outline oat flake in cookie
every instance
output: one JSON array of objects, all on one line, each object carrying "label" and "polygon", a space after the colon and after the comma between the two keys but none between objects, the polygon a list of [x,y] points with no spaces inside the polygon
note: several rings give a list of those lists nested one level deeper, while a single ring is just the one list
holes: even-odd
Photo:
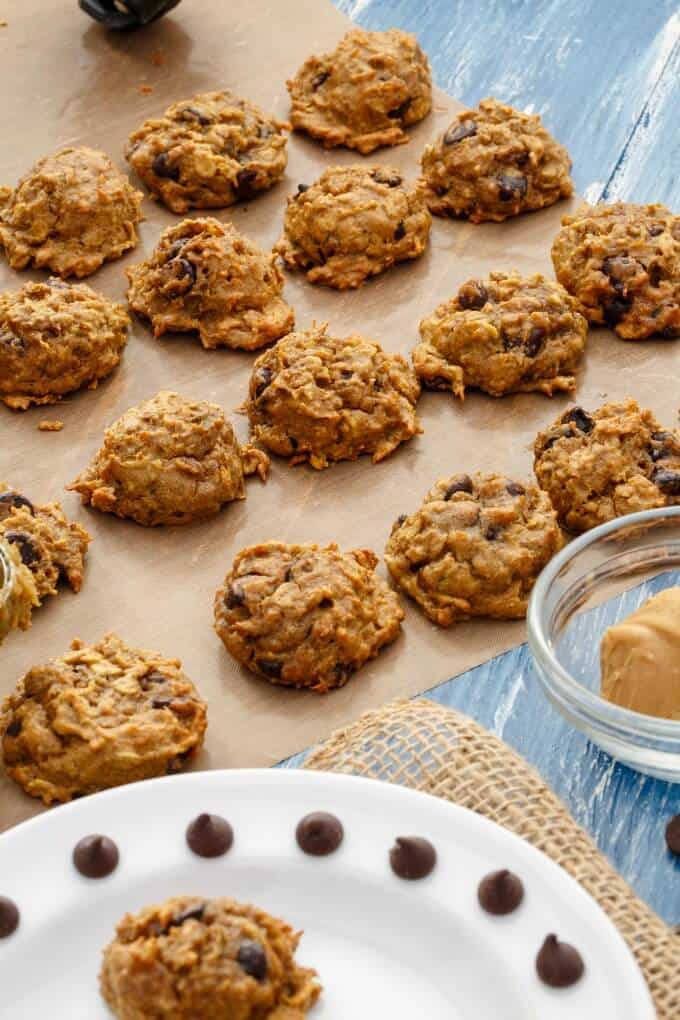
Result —
[{"label": "oat flake in cookie", "polygon": [[539,275],[525,278],[515,273],[493,273],[485,280],[469,280],[460,287],[456,296],[440,306],[420,323],[421,340],[412,353],[416,373],[427,388],[451,391],[462,400],[466,387],[476,387],[493,396],[501,396],[508,393],[538,391],[550,396],[556,392],[574,390],[574,373],[585,348],[587,322],[578,310],[578,305],[562,286]]},{"label": "oat flake in cookie", "polygon": [[432,221],[422,194],[417,187],[409,188],[399,171],[387,167],[353,165],[331,167],[324,171],[318,181],[310,186],[300,185],[297,193],[288,199],[284,222],[284,233],[274,249],[282,258],[288,269],[302,269],[311,283],[322,284],[341,290],[359,287],[370,277],[379,274],[399,262],[420,257],[427,246]]},{"label": "oat flake in cookie", "polygon": [[132,309],[150,321],[155,336],[159,337],[168,332],[197,332],[204,347],[210,349],[221,347],[252,350],[273,342],[294,327],[294,312],[283,299],[283,274],[276,264],[275,256],[239,233],[231,224],[223,224],[211,217],[185,220],[165,230],[151,257],[127,270],[129,281],[128,299]]},{"label": "oat flake in cookie", "polygon": [[17,292],[0,294],[0,399],[13,410],[26,410],[29,406],[55,403],[68,393],[84,387],[95,388],[100,380],[110,374],[120,362],[127,340],[129,319],[124,307],[98,294],[85,284],[68,284],[55,277],[43,282],[28,282]]},{"label": "oat flake in cookie", "polygon": [[414,36],[395,29],[383,32],[371,32],[355,29],[347,33],[333,52],[310,57],[287,84],[292,103],[291,118],[293,126],[319,140],[328,148],[342,145],[366,155],[381,146],[400,144],[409,141],[405,128],[421,120],[430,112],[432,104],[431,75],[428,61]]},{"label": "oat flake in cookie", "polygon": [[0,188],[0,241],[12,269],[49,268],[60,277],[85,277],[96,271],[105,261],[115,259],[138,243],[136,225],[142,218],[140,206],[143,197],[103,152],[82,146],[65,148],[38,161],[14,188]]},{"label": "oat flake in cookie", "polygon": [[356,550],[343,554],[334,543],[324,548],[314,545],[292,545],[272,541],[241,550],[215,597],[215,627],[227,650],[238,662],[275,684],[312,689],[320,693],[343,686],[362,665],[398,636],[404,613],[394,592],[374,573],[378,560],[371,550]]},{"label": "oat flake in cookie", "polygon": [[436,215],[468,218],[472,222],[501,221],[524,212],[543,208],[571,195],[574,187],[570,178],[571,161],[566,149],[547,132],[538,115],[525,114],[492,98],[481,100],[478,108],[460,112],[443,135],[425,148],[421,162],[429,209]]},{"label": "oat flake in cookie", "polygon": [[534,469],[538,483],[548,494],[563,526],[573,532],[581,532],[623,515],[654,508],[680,504],[680,431],[665,429],[649,410],[641,409],[634,400],[618,403],[609,403],[590,413],[579,407],[572,407],[558,418],[551,427],[537,436],[534,448]]},{"label": "oat flake in cookie", "polygon": [[181,524],[216,514],[225,503],[245,497],[244,476],[256,473],[265,481],[269,466],[267,454],[248,446],[240,447],[233,430],[220,407],[208,402],[189,400],[171,391],[161,391],[156,396],[129,410],[106,431],[103,445],[87,468],[68,488],[81,494],[82,502],[96,509],[132,519],[146,526]]},{"label": "oat flake in cookie", "polygon": [[520,483],[498,474],[477,473],[472,475],[460,474],[439,481],[427,495],[419,510],[396,520],[385,550],[386,563],[396,583],[416,601],[433,622],[445,626],[477,616],[504,619],[522,618],[525,614],[531,589],[541,570],[562,545],[562,538],[555,514],[546,495],[533,484]]},{"label": "oat flake in cookie", "polygon": [[680,338],[680,218],[661,205],[640,205],[617,203],[611,205],[581,206],[574,215],[563,217],[562,227],[553,244],[552,257],[557,278],[581,304],[584,313],[591,323],[610,326],[622,339],[637,340],[655,336],[668,339]]},{"label": "oat flake in cookie", "polygon": [[253,368],[247,405],[253,438],[273,453],[290,458],[292,464],[308,461],[316,469],[326,468],[333,461],[356,459],[360,454],[369,453],[375,462],[382,460],[403,443],[421,431],[415,408],[421,388],[410,366],[400,355],[388,354],[376,343],[357,335],[344,338],[329,337],[324,326],[306,331],[291,333],[257,359]]},{"label": "oat flake in cookie", "polygon": [[176,659],[166,659],[157,653],[130,648],[112,633],[91,647],[75,640],[67,654],[30,669],[0,707],[0,729],[5,772],[29,794],[48,804],[180,770],[201,748],[206,727],[206,706]]},{"label": "oat flake in cookie", "polygon": [[125,916],[117,926],[115,937],[105,949],[100,977],[102,995],[118,1020],[272,1020],[303,1020],[322,992],[315,971],[298,966],[294,957],[301,935],[285,923],[260,909],[224,898],[209,900],[183,895]]}]

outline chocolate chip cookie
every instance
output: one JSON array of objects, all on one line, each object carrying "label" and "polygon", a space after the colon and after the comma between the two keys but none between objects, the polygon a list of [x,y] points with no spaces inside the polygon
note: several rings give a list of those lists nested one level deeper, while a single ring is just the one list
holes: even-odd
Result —
[{"label": "chocolate chip cookie", "polygon": [[473,279],[463,284],[454,298],[440,305],[432,315],[420,322],[421,340],[412,353],[415,371],[425,386],[432,389],[450,390],[462,400],[466,387],[475,387],[493,396],[501,396],[508,393],[538,391],[549,395],[575,389],[574,372],[586,346],[587,322],[578,310],[578,304],[560,284],[547,280],[539,274],[524,279],[518,273],[496,273],[483,280]]},{"label": "chocolate chip cookie", "polygon": [[478,108],[460,112],[441,137],[425,148],[421,161],[423,178],[429,208],[436,215],[468,218],[472,222],[501,221],[524,212],[541,209],[573,194],[573,185],[570,177],[571,161],[566,149],[547,132],[538,115],[526,114],[490,97],[481,101]]},{"label": "chocolate chip cookie", "polygon": [[400,172],[386,167],[354,165],[329,167],[312,186],[300,185],[297,194],[288,199],[284,223],[284,234],[275,247],[288,268],[305,270],[308,281],[343,290],[361,286],[365,280],[384,271],[396,263],[422,255],[428,243],[431,221],[422,193],[416,188],[409,189]]},{"label": "chocolate chip cookie", "polygon": [[153,254],[145,261],[127,270],[129,281],[128,299],[133,310],[150,320],[155,337],[159,337],[168,332],[197,332],[205,349],[221,347],[252,350],[273,342],[294,327],[294,312],[283,299],[283,275],[273,255],[239,233],[233,226],[209,217],[185,220],[165,230]]},{"label": "chocolate chip cookie", "polygon": [[641,409],[633,399],[625,402],[607,404],[590,413],[579,407],[573,407],[559,417],[551,427],[537,436],[534,448],[534,469],[538,483],[548,494],[563,526],[572,532],[581,532],[623,515],[652,508],[680,504],[680,431],[665,429],[649,410]]},{"label": "chocolate chip cookie", "polygon": [[23,564],[17,547],[6,541],[0,532],[0,645],[13,628],[28,629],[31,624],[32,610],[39,604],[34,579],[29,569]]},{"label": "chocolate chip cookie", "polygon": [[0,241],[12,269],[48,267],[60,277],[85,277],[96,271],[105,261],[115,259],[138,243],[136,224],[142,219],[140,208],[142,197],[103,152],[82,146],[64,148],[38,161],[14,188],[0,188]]},{"label": "chocolate chip cookie", "polygon": [[96,293],[85,284],[68,284],[55,277],[43,282],[28,282],[19,292],[0,294],[0,399],[13,410],[25,410],[32,404],[50,404],[59,401],[63,395],[83,387],[95,388],[100,380],[110,374],[120,362],[127,340],[129,319],[123,307]]},{"label": "chocolate chip cookie", "polygon": [[130,648],[112,633],[91,647],[74,640],[68,653],[29,670],[0,707],[0,731],[4,734],[1,747],[7,774],[32,796],[41,798],[46,804],[68,801],[75,797],[135,781],[179,771],[201,748],[206,727],[206,706],[176,659],[167,659],[155,652]]},{"label": "chocolate chip cookie", "polygon": [[563,544],[555,513],[546,494],[533,484],[521,483],[496,473],[457,474],[438,481],[427,495],[420,509],[409,515],[404,514],[395,523],[385,551],[385,560],[394,580],[415,601],[432,621],[444,627],[475,617],[511,619],[525,617],[530,593],[538,574]]},{"label": "chocolate chip cookie", "polygon": [[228,652],[244,666],[275,684],[311,689],[321,693],[343,686],[366,661],[375,657],[383,646],[397,639],[404,614],[396,595],[374,572],[378,561],[372,550],[356,550],[343,554],[334,543],[324,548],[316,545],[293,545],[272,541],[242,549],[214,599],[215,627]]},{"label": "chocolate chip cookie", "polygon": [[203,93],[171,105],[161,117],[148,120],[130,136],[126,149],[126,157],[152,194],[174,212],[184,214],[191,208],[200,209],[226,207],[240,200],[248,199],[269,188],[283,176],[287,160],[285,130],[291,126],[264,113],[259,107],[227,90]]},{"label": "chocolate chip cookie", "polygon": [[287,82],[292,104],[291,121],[294,127],[321,141],[328,148],[342,145],[366,155],[381,146],[401,144],[409,141],[405,128],[421,120],[430,112],[432,104],[431,74],[428,61],[413,35],[394,29],[384,32],[355,29],[347,33],[333,52],[308,58],[293,79]]},{"label": "chocolate chip cookie", "polygon": [[374,463],[382,460],[401,444],[421,431],[415,408],[420,391],[419,381],[403,357],[384,352],[378,344],[359,335],[342,338],[329,337],[324,326],[306,331],[291,333],[258,358],[254,365],[246,408],[250,419],[253,438],[275,454],[291,458],[292,464],[308,461],[316,469],[326,468],[332,461],[355,459],[362,454],[371,453]]},{"label": "chocolate chip cookie", "polygon": [[680,218],[661,205],[638,205],[619,202],[612,205],[581,206],[574,215],[565,216],[552,248],[552,257],[557,278],[578,300],[590,323],[610,326],[622,339],[637,340],[654,336],[671,339],[680,337]]},{"label": "chocolate chip cookie", "polygon": [[301,936],[287,924],[256,907],[224,898],[215,899],[181,896],[125,916],[117,927],[114,940],[105,948],[100,978],[102,995],[118,1020],[218,1020],[303,1020],[322,992],[314,970],[298,967],[294,956]]},{"label": "chocolate chip cookie", "polygon": [[183,524],[215,514],[226,502],[245,498],[244,476],[256,473],[265,481],[269,466],[268,455],[250,446],[240,447],[232,427],[219,406],[204,401],[191,401],[171,391],[161,391],[154,397],[129,410],[106,431],[103,445],[87,468],[68,488],[81,494],[83,503],[101,511],[132,519],[145,526]]}]

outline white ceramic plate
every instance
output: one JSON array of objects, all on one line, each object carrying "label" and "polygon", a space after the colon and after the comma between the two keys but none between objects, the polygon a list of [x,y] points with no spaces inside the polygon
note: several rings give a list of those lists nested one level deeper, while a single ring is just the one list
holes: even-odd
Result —
[{"label": "white ceramic plate", "polygon": [[[305,931],[297,959],[318,969],[325,991],[309,1020],[361,1020],[376,1016],[405,1020],[558,1020],[593,1017],[603,1020],[653,1020],[655,1015],[646,986],[632,956],[605,914],[563,870],[518,838],[473,813],[428,796],[390,785],[333,774],[278,770],[198,772],[131,785],[56,808],[0,836],[0,895],[12,897],[22,912],[18,932],[0,942],[1,1012],[12,1020],[105,1020],[110,1015],[99,996],[97,980],[101,952],[123,913],[178,894],[223,895],[253,902]],[[537,950],[550,931],[578,947],[586,963],[585,978],[567,990],[551,990],[540,983],[533,967]],[[299,818],[314,810],[331,811],[343,820],[346,838],[337,853],[323,859],[303,855],[293,834]],[[420,882],[400,881],[389,868],[388,851],[397,835],[423,835],[435,844],[439,856],[435,872]],[[204,810],[228,817],[235,830],[235,843],[228,855],[208,861],[188,851],[184,836],[187,823]],[[526,898],[514,915],[490,917],[477,905],[477,883],[487,872],[506,867],[522,876]],[[75,871],[71,858],[74,843],[90,833],[105,833],[117,842],[121,857],[119,867],[107,880],[86,880]]]}]

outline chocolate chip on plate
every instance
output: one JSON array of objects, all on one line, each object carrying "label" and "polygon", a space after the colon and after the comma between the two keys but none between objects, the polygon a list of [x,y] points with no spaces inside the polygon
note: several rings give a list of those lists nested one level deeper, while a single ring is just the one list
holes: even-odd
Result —
[{"label": "chocolate chip on plate", "polygon": [[473,485],[471,477],[466,474],[462,474],[453,478],[447,487],[444,493],[444,500],[450,500],[453,495],[459,492],[464,492],[470,494],[473,492]]},{"label": "chocolate chip on plate", "polygon": [[680,471],[676,471],[659,467],[654,472],[651,479],[664,494],[673,496],[680,495]]},{"label": "chocolate chip on plate", "polygon": [[158,177],[172,180],[178,182],[180,175],[180,168],[171,164],[167,152],[160,152],[154,159],[152,163],[152,171]]},{"label": "chocolate chip on plate", "polygon": [[443,137],[443,144],[447,146],[458,143],[477,134],[477,127],[476,122],[468,120],[449,127]]},{"label": "chocolate chip on plate", "polygon": [[19,910],[14,902],[6,897],[0,895],[0,938],[6,938],[13,934],[19,926],[20,916]]},{"label": "chocolate chip on plate", "polygon": [[424,837],[398,837],[395,841],[395,845],[390,851],[389,856],[392,869],[397,876],[406,880],[419,880],[428,876],[433,870],[436,864],[437,856],[434,846]]},{"label": "chocolate chip on plate", "polygon": [[524,894],[523,884],[519,877],[507,869],[503,869],[491,873],[484,877],[478,886],[478,900],[482,908],[488,913],[500,916],[508,914],[517,909],[523,900]]},{"label": "chocolate chip on plate", "polygon": [[458,302],[462,309],[471,310],[477,310],[482,308],[488,301],[488,292],[485,286],[477,280],[471,280],[464,284],[460,287],[457,296]]},{"label": "chocolate chip on plate", "polygon": [[115,842],[105,835],[94,834],[82,838],[75,846],[72,857],[75,868],[85,877],[92,879],[99,879],[109,876],[116,868],[119,861],[119,852]]},{"label": "chocolate chip on plate", "polygon": [[8,490],[0,493],[0,521],[10,515],[14,509],[27,508],[33,517],[35,513],[33,504],[26,498],[17,492],[12,490]]},{"label": "chocolate chip on plate", "polygon": [[8,543],[17,545],[23,565],[29,566],[39,560],[39,554],[31,537],[25,532],[13,530],[8,530],[3,536]]},{"label": "chocolate chip on plate", "polygon": [[263,981],[267,977],[268,967],[266,954],[261,944],[251,940],[244,940],[239,948],[237,955],[237,960],[239,964],[245,972],[259,982]]},{"label": "chocolate chip on plate", "polygon": [[575,948],[567,943],[559,941],[556,935],[550,934],[546,938],[536,957],[536,970],[541,981],[552,987],[559,988],[569,987],[579,981],[583,974],[585,967],[581,956]]},{"label": "chocolate chip on plate", "polygon": [[576,406],[565,413],[560,420],[564,423],[573,423],[577,429],[584,433],[589,434],[594,429],[594,421],[588,413],[583,408]]},{"label": "chocolate chip on plate", "polygon": [[186,832],[186,841],[189,847],[196,855],[206,858],[212,858],[224,855],[233,845],[234,834],[231,826],[227,820],[217,814],[201,813],[188,826]]},{"label": "chocolate chip on plate", "polygon": [[313,812],[304,817],[299,823],[296,829],[296,839],[299,847],[304,853],[314,856],[326,856],[338,849],[344,839],[344,830],[341,821],[335,816],[326,812]]},{"label": "chocolate chip on plate", "polygon": [[667,846],[670,852],[676,855],[680,856],[680,813],[671,818],[666,827],[665,832],[665,838]]},{"label": "chocolate chip on plate", "polygon": [[505,202],[523,198],[527,194],[528,186],[527,178],[522,175],[515,175],[501,174],[497,179],[500,200]]}]

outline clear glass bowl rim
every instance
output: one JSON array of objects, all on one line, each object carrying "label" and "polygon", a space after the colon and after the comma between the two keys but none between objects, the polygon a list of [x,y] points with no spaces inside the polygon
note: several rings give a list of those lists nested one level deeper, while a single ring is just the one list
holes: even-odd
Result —
[{"label": "clear glass bowl rim", "polygon": [[14,582],[14,566],[10,558],[3,547],[2,543],[0,543],[0,609],[6,604],[11,594]]}]

